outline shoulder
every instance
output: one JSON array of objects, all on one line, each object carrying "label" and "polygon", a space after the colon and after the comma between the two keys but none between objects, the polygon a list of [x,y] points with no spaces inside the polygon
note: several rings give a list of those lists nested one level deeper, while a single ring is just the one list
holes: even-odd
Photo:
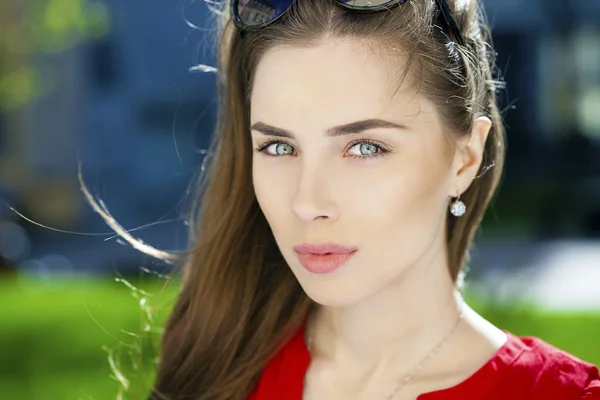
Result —
[{"label": "shoulder", "polygon": [[525,337],[517,338],[513,336],[523,347],[523,351],[513,366],[513,373],[516,378],[535,382],[533,393],[536,399],[548,398],[580,400],[600,400],[600,375],[598,367],[552,345],[537,337]]}]

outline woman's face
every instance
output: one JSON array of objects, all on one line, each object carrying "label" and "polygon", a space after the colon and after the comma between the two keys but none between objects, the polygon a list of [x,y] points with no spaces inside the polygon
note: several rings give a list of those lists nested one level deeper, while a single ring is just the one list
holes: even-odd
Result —
[{"label": "woman's face", "polygon": [[[355,40],[327,40],[312,48],[276,48],[266,53],[257,67],[251,100],[251,134],[255,151],[253,157],[253,181],[257,199],[285,259],[307,294],[319,304],[340,306],[350,304],[369,297],[398,279],[407,270],[434,253],[442,252],[444,221],[448,211],[448,198],[457,192],[455,152],[443,134],[440,121],[432,103],[403,87],[392,97],[402,66],[402,57],[380,55]],[[350,256],[300,256],[294,249],[299,244],[318,244],[332,242],[354,247],[356,251]],[[346,261],[334,271],[324,272],[336,261]]]}]

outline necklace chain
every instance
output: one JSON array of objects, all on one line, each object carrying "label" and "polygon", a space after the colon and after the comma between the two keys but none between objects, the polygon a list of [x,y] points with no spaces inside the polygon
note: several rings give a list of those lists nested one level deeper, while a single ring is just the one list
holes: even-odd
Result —
[{"label": "necklace chain", "polygon": [[[405,385],[411,380],[413,376],[421,370],[442,348],[450,339],[453,335],[463,318],[464,306],[465,303],[463,297],[459,294],[461,301],[460,313],[458,318],[453,327],[447,335],[424,357],[420,361],[394,389],[389,395],[385,397],[385,400],[393,400],[394,398]],[[313,338],[313,325],[309,326],[308,343],[308,347],[311,351]]]}]

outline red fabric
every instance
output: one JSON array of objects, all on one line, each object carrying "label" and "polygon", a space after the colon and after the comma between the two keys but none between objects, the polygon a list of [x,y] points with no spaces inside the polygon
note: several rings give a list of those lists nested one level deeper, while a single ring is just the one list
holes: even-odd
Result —
[{"label": "red fabric", "polygon": [[[600,375],[597,367],[556,348],[536,337],[518,337],[506,331],[508,340],[487,363],[462,383],[450,388],[420,395],[417,400],[588,400],[600,400]],[[304,341],[303,328],[297,333],[286,345],[267,365],[257,386],[247,400],[301,400],[302,396],[304,375],[310,363],[310,356]]]}]

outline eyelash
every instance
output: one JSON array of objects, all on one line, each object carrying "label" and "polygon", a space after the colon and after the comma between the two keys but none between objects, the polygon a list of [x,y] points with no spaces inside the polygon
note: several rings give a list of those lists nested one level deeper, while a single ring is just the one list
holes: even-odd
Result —
[{"label": "eyelash", "polygon": [[[349,143],[348,147],[349,149],[353,147],[358,144],[368,144],[376,146],[378,150],[375,154],[367,156],[348,155],[348,157],[359,159],[365,159],[370,160],[375,159],[381,157],[390,152],[390,150],[385,147],[381,144],[369,139],[364,138],[362,139],[357,139]],[[270,146],[274,144],[286,144],[292,147],[292,145],[284,141],[273,139],[275,140],[268,140],[260,145],[255,149],[256,152],[261,153],[269,157],[278,158],[276,157],[290,156],[288,155],[274,155],[266,153],[265,150]]]}]

